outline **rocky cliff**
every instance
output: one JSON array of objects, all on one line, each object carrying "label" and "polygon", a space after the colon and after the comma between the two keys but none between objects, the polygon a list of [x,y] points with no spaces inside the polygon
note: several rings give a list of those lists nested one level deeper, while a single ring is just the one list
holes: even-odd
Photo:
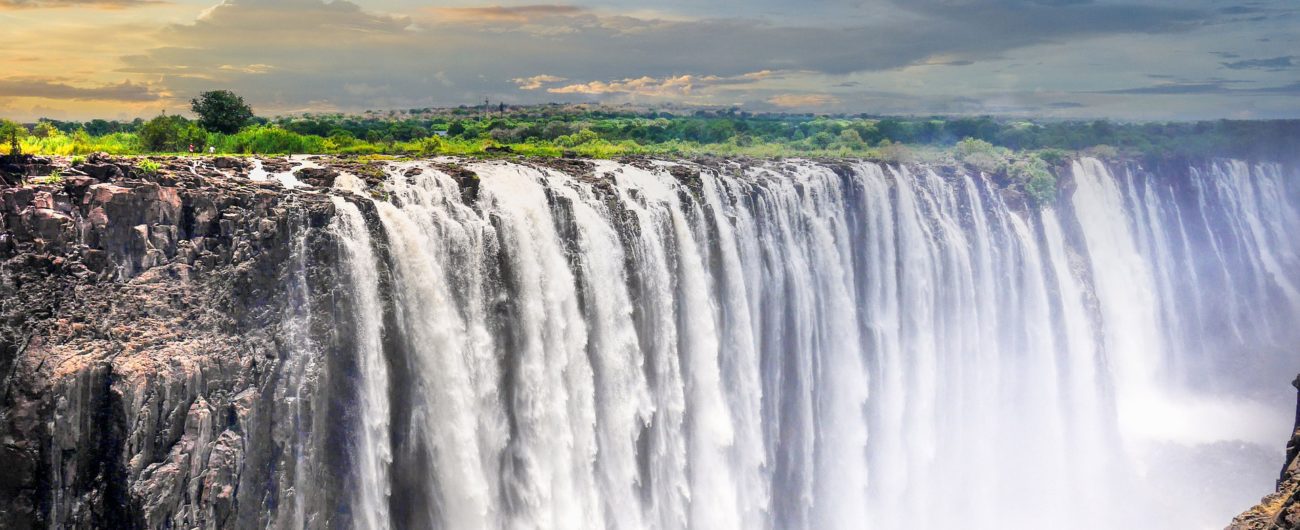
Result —
[{"label": "rocky cliff", "polygon": [[[1287,446],[1286,461],[1279,478],[1276,492],[1263,498],[1261,503],[1235,518],[1227,530],[1300,530],[1300,396],[1298,396],[1295,430]],[[1300,375],[1292,384],[1300,391]]]},{"label": "rocky cliff", "polygon": [[[123,160],[95,156],[75,167],[40,159],[8,160],[6,178],[11,184],[27,176],[26,185],[0,188],[0,470],[0,526],[7,528],[262,527],[276,497],[289,489],[276,474],[293,455],[276,454],[275,443],[297,426],[281,421],[289,404],[272,394],[284,357],[280,326],[295,254],[333,251],[311,235],[331,217],[332,205],[327,199],[228,176],[246,170],[246,162],[230,159],[199,161],[167,160],[159,171],[144,171]],[[35,184],[30,175],[59,175]],[[306,275],[333,274],[328,270],[307,270]],[[307,304],[327,303],[315,295]]]}]

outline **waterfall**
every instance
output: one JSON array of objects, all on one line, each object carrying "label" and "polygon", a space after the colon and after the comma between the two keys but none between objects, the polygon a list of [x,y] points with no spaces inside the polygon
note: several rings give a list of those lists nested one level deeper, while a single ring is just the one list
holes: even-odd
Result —
[{"label": "waterfall", "polygon": [[338,197],[333,197],[337,213],[334,228],[344,246],[344,256],[348,280],[356,304],[354,316],[357,332],[356,349],[362,380],[359,386],[359,407],[363,412],[354,450],[357,481],[354,492],[357,509],[355,519],[356,527],[363,530],[383,530],[390,527],[387,502],[390,492],[388,468],[392,461],[388,419],[390,414],[388,368],[384,362],[382,340],[383,312],[379,292],[379,276],[377,264],[364,216],[356,206]]},{"label": "waterfall", "polygon": [[[331,235],[340,242],[339,295],[351,333],[337,354],[354,360],[354,409],[343,456],[351,489],[341,499],[355,528],[643,529],[1032,528],[1208,528],[1222,526],[1255,493],[1166,471],[1163,465],[1203,455],[1244,463],[1241,480],[1267,489],[1272,463],[1238,456],[1243,443],[1271,447],[1287,424],[1285,385],[1264,377],[1296,368],[1300,305],[1295,171],[1282,165],[1219,160],[1170,172],[1084,159],[1072,163],[1059,203],[1035,210],[985,175],[918,166],[788,161],[759,164],[594,161],[585,173],[512,162],[468,162],[480,185],[471,200],[441,162],[391,162],[381,192],[369,193],[357,178],[339,178]],[[308,381],[313,364],[292,364],[296,380]],[[317,454],[308,453],[298,468],[309,474]],[[310,525],[308,509],[295,522]]]}]

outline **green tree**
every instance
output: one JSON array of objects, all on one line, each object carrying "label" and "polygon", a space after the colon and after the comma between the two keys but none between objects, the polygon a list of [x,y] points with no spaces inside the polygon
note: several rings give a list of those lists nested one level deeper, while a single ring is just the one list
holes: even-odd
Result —
[{"label": "green tree", "polygon": [[254,117],[251,107],[239,96],[230,91],[219,90],[205,92],[191,101],[192,109],[199,117],[199,125],[208,131],[226,134],[235,134]]},{"label": "green tree", "polygon": [[197,151],[201,151],[207,144],[207,134],[196,125],[183,117],[174,115],[160,115],[142,125],[138,133],[141,144],[147,151],[160,152],[186,152],[191,144]]},{"label": "green tree", "polygon": [[138,133],[139,139],[147,151],[164,151],[175,150],[174,146],[179,142],[181,127],[178,116],[168,116],[164,114],[151,119],[142,126]]},{"label": "green tree", "polygon": [[32,135],[38,138],[47,138],[59,134],[59,131],[51,121],[42,120],[33,128]]},{"label": "green tree", "polygon": [[21,146],[19,140],[23,137],[27,135],[27,129],[22,125],[12,121],[0,119],[0,139],[9,144],[9,154],[14,155],[21,155]]}]

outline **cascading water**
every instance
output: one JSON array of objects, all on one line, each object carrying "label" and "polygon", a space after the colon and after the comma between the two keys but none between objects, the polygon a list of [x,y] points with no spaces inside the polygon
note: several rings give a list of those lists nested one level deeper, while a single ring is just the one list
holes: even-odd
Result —
[{"label": "cascading water", "polygon": [[340,294],[354,313],[348,351],[330,353],[355,358],[355,417],[343,455],[352,489],[341,500],[355,528],[773,529],[902,528],[1209,528],[1221,525],[1269,484],[1272,460],[1248,461],[1250,488],[1189,481],[1160,467],[1179,458],[1236,453],[1221,442],[1273,444],[1286,424],[1287,395],[1259,391],[1269,373],[1295,372],[1300,301],[1294,173],[1279,165],[1219,161],[1168,177],[1088,159],[1075,162],[1060,204],[1038,210],[1024,209],[983,176],[863,163],[835,166],[796,161],[747,166],[597,162],[592,176],[511,163],[482,161],[469,167],[481,180],[476,201],[465,200],[456,179],[425,162],[392,163],[382,199],[372,199],[355,178],[340,178],[333,230],[342,250]]}]

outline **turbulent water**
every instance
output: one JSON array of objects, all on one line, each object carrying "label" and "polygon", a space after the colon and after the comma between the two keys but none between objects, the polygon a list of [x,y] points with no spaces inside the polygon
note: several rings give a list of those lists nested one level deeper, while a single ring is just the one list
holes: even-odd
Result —
[{"label": "turbulent water", "polygon": [[[289,365],[287,387],[316,428],[299,429],[289,524],[311,526],[317,513],[335,513],[354,528],[661,529],[1218,528],[1272,485],[1273,448],[1282,440],[1289,416],[1285,383],[1297,368],[1300,322],[1297,173],[1283,166],[1224,161],[1156,174],[1086,159],[1073,164],[1056,207],[1035,210],[981,175],[861,163],[833,167],[805,161],[696,168],[677,178],[672,163],[598,163],[594,177],[495,161],[470,165],[480,177],[477,201],[466,201],[457,180],[426,163],[393,163],[383,193],[362,192],[359,180],[341,176],[338,186],[359,191],[335,198],[341,285],[309,287],[335,290],[348,336],[346,352],[304,347]],[[320,355],[346,356],[356,369],[345,376],[349,415],[311,416],[312,371],[328,369]],[[341,498],[314,496],[310,477],[327,457],[346,466]],[[323,440],[327,423],[346,443]]]}]

